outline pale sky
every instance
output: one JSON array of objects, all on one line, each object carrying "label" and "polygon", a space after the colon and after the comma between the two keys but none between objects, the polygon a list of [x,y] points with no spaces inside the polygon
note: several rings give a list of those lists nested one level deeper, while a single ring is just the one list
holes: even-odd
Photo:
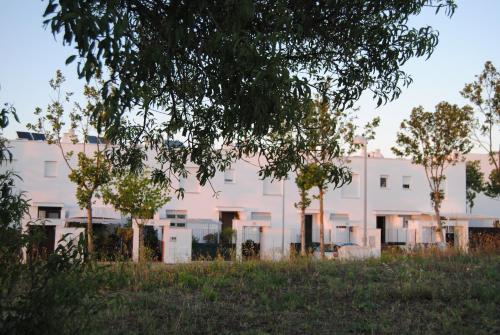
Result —
[{"label": "pale sky", "polygon": [[[375,116],[381,116],[381,125],[378,129],[376,139],[369,143],[369,150],[380,149],[387,156],[391,156],[390,148],[394,143],[397,131],[402,120],[408,117],[412,108],[421,105],[431,111],[438,102],[443,100],[461,105],[466,103],[459,93],[465,83],[473,81],[475,75],[480,73],[486,60],[491,60],[496,67],[500,69],[500,0],[460,0],[454,16],[450,19],[442,13],[436,15],[428,11],[412,21],[417,26],[428,24],[440,31],[440,41],[434,53],[428,61],[422,58],[411,60],[404,68],[414,79],[413,84],[404,90],[399,99],[377,109],[370,96],[365,96],[356,104],[361,108],[358,114],[360,123],[364,123]],[[61,69],[67,80],[65,89],[74,92],[76,100],[83,101],[81,93],[84,82],[76,77],[76,62],[66,67],[64,63],[67,57],[75,53],[69,46],[63,47],[59,37],[55,39],[51,33],[43,28],[42,15],[47,1],[0,0],[0,103],[8,102],[14,104],[21,119],[21,124],[10,126],[4,134],[9,138],[15,138],[15,130],[25,130],[26,123],[34,121],[33,113],[36,106],[45,107],[50,100],[50,89],[47,81],[53,77],[57,69]]]}]

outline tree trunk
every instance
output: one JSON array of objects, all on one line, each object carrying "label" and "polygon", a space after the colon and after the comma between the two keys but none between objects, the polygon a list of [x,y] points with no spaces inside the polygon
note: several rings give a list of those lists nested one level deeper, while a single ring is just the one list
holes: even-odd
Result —
[{"label": "tree trunk", "polygon": [[87,212],[87,229],[86,227],[87,233],[87,251],[89,255],[89,258],[92,259],[94,255],[93,233],[93,228],[92,209],[92,205],[91,201],[89,201],[86,208]]},{"label": "tree trunk", "polygon": [[320,252],[321,258],[325,258],[324,237],[324,210],[323,206],[324,198],[324,191],[320,186],[319,191],[319,198],[320,214],[319,212],[320,218]]},{"label": "tree trunk", "polygon": [[144,245],[144,225],[142,224],[137,223],[139,232],[139,262],[141,262],[146,261]]},{"label": "tree trunk", "polygon": [[434,208],[436,220],[437,227],[436,242],[439,244],[444,245],[445,241],[446,243],[445,233],[441,222],[440,213],[440,209],[439,205],[435,205]]},{"label": "tree trunk", "polygon": [[300,253],[303,257],[304,256],[306,255],[305,238],[305,208],[303,205],[301,208],[301,227],[300,225],[301,233],[301,249]]}]

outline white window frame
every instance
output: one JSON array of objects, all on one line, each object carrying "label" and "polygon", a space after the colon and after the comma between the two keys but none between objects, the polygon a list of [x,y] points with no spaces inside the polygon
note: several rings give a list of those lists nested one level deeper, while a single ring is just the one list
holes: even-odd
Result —
[{"label": "white window frame", "polygon": [[272,213],[270,212],[258,211],[254,211],[256,212],[251,212],[251,220],[254,221],[271,221]]},{"label": "white window frame", "polygon": [[285,180],[276,180],[272,181],[270,178],[266,178],[262,180],[262,194],[265,196],[282,196],[283,188],[282,184]]},{"label": "white window frame", "polygon": [[[402,176],[402,189],[405,190],[412,190],[412,177],[410,176]],[[407,178],[409,179],[409,183],[405,183],[405,178]],[[405,187],[405,185],[408,185],[408,187]]]},{"label": "white window frame", "polygon": [[[389,189],[389,176],[387,175],[380,175],[379,180],[379,188],[382,189]],[[385,186],[382,186],[382,181],[383,177],[385,180]]]},{"label": "white window frame", "polygon": [[187,177],[181,177],[179,182],[179,186],[184,189],[184,193],[196,193],[196,194],[201,192],[201,186],[198,181],[196,177],[197,168],[191,167],[186,168],[187,172]]},{"label": "white window frame", "polygon": [[[44,177],[47,178],[56,178],[58,174],[58,166],[57,161],[52,161],[46,160],[48,161],[44,161]],[[53,171],[51,171],[48,167],[53,164]]]},{"label": "white window frame", "polygon": [[[224,170],[224,183],[227,184],[233,184],[236,182],[235,173],[235,169],[231,168]],[[231,178],[228,178],[229,177]]]},{"label": "white window frame", "polygon": [[170,227],[178,227],[185,228],[187,225],[187,210],[170,210],[168,209],[165,211],[166,219],[170,220]]}]

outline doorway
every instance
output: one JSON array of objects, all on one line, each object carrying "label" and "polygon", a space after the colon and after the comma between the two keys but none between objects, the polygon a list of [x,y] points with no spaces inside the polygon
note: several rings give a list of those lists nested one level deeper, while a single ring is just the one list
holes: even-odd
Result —
[{"label": "doorway", "polygon": [[384,216],[377,216],[376,219],[376,228],[381,230],[381,244],[385,244],[386,242],[386,228],[385,230],[386,222],[386,217]]},{"label": "doorway", "polygon": [[312,231],[313,215],[311,214],[306,214],[305,217],[305,246],[306,250],[310,250],[308,249],[312,248]]},{"label": "doorway", "polygon": [[239,218],[238,212],[234,211],[223,211],[219,213],[219,221],[222,223],[221,226],[220,240],[222,245],[228,246],[232,246],[234,238],[233,221],[234,220]]}]

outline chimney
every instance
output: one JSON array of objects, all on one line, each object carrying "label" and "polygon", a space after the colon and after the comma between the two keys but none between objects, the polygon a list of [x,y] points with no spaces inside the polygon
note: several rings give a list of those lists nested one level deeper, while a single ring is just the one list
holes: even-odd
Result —
[{"label": "chimney", "polygon": [[369,156],[369,157],[374,158],[384,158],[383,154],[382,154],[380,149],[376,149],[376,150],[370,153]]},{"label": "chimney", "polygon": [[63,143],[73,143],[73,142],[75,139],[77,143],[78,142],[78,138],[75,133],[75,130],[71,128],[69,131],[64,133],[62,138],[61,141]]}]

